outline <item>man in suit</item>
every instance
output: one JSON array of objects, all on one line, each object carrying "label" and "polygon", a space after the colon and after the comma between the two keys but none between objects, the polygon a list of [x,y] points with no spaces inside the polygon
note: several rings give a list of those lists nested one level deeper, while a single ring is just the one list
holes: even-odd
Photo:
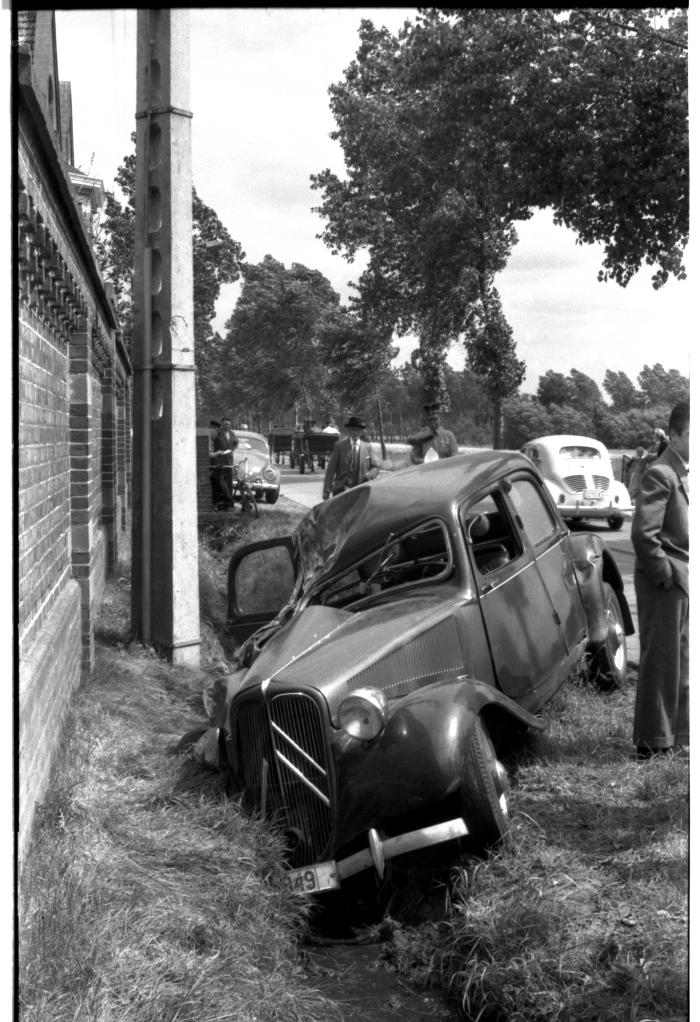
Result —
[{"label": "man in suit", "polygon": [[224,417],[221,421],[221,425],[211,444],[211,455],[210,462],[213,466],[213,472],[223,497],[222,503],[228,508],[233,508],[233,452],[238,444],[238,439],[231,428],[231,419]]},{"label": "man in suit", "polygon": [[348,435],[337,441],[330,456],[326,469],[323,486],[323,499],[327,500],[332,493],[334,497],[345,490],[377,477],[379,465],[370,443],[360,438],[366,427],[364,423],[356,416],[351,416],[344,425]]},{"label": "man in suit", "polygon": [[667,447],[643,474],[632,525],[631,536],[635,552],[635,579],[640,637],[640,659],[634,718],[633,736],[638,758],[645,759],[674,750],[686,753],[689,745],[689,485],[689,402],[681,402],[674,407],[669,418]]},{"label": "man in suit", "polygon": [[431,402],[424,405],[424,415],[425,429],[414,437],[408,438],[411,445],[411,463],[416,464],[421,464],[425,461],[441,459],[459,454],[457,441],[453,433],[441,426],[440,417],[440,402]]}]

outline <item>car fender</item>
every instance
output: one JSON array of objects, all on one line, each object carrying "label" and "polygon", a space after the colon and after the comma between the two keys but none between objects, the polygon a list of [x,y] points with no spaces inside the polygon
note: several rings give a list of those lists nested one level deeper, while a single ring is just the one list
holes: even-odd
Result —
[{"label": "car fender", "polygon": [[452,794],[461,782],[472,730],[477,716],[483,713],[491,731],[497,724],[500,738],[506,731],[531,727],[542,730],[544,722],[521,707],[488,683],[462,676],[419,689],[390,703],[385,730],[372,742],[363,742],[345,735],[341,738],[336,757],[339,808],[337,840],[340,845],[370,827],[396,816],[428,807]]},{"label": "car fender", "polygon": [[570,539],[574,569],[586,612],[587,620],[589,649],[593,651],[600,647],[605,641],[608,633],[608,623],[605,612],[605,600],[603,583],[607,582],[614,590],[619,601],[626,635],[634,634],[635,629],[630,609],[624,590],[624,584],[617,564],[601,538],[593,533],[571,533]]},{"label": "car fender", "polygon": [[613,480],[611,488],[611,495],[613,499],[613,503],[616,510],[628,512],[634,509],[628,489],[621,481]]}]

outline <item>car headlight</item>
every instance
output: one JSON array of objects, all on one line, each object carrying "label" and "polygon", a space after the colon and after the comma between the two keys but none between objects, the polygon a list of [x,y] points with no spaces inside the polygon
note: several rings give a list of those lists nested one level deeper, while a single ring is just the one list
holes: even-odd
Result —
[{"label": "car headlight", "polygon": [[274,481],[276,477],[275,470],[271,466],[267,466],[264,470],[263,474],[265,479],[268,481]]},{"label": "car headlight", "polygon": [[338,710],[338,725],[352,737],[364,740],[373,740],[384,730],[386,702],[383,692],[373,688],[361,688],[344,699]]}]

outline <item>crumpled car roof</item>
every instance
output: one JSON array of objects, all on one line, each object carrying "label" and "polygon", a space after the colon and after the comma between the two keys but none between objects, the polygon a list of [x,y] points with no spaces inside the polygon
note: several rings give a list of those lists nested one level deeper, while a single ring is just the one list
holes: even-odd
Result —
[{"label": "crumpled car roof", "polygon": [[434,516],[450,522],[454,503],[493,484],[502,474],[521,468],[532,470],[532,462],[521,453],[510,451],[478,451],[403,469],[354,488],[315,506],[298,526],[296,532],[305,579],[305,586],[324,575],[350,566],[367,553],[380,548],[390,534],[400,533]]}]

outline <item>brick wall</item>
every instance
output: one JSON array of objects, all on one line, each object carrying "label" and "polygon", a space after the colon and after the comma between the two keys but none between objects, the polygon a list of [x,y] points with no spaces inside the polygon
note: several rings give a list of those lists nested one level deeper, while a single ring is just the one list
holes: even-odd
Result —
[{"label": "brick wall", "polygon": [[129,547],[131,483],[130,430],[130,364],[117,336],[115,316],[69,187],[67,172],[54,135],[46,126],[39,102],[20,74],[18,114],[16,249],[19,287],[17,337],[17,564],[19,680],[19,852],[20,866],[30,837],[35,808],[43,796],[73,691],[94,663],[94,624],[107,575]]}]

